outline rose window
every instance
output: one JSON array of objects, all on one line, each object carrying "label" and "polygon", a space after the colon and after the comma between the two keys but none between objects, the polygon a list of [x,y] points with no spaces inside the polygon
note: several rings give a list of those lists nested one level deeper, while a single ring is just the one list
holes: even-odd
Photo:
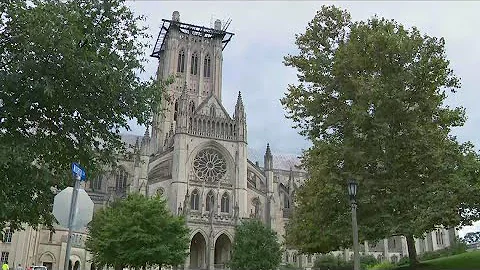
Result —
[{"label": "rose window", "polygon": [[225,176],[227,169],[226,162],[221,153],[216,150],[212,149],[206,149],[199,152],[195,158],[193,162],[193,168],[197,177],[201,180],[209,182],[213,182],[221,180]]}]

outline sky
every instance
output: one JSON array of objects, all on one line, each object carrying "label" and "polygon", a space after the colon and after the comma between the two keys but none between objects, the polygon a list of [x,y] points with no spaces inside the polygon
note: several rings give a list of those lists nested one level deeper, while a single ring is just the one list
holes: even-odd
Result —
[{"label": "sky", "polygon": [[[311,144],[298,134],[298,130],[292,128],[293,122],[285,118],[285,111],[279,101],[285,94],[288,84],[297,83],[296,71],[282,64],[283,57],[289,54],[296,54],[295,34],[303,33],[307,24],[323,5],[333,5],[349,10],[353,20],[365,20],[375,15],[395,20],[408,27],[415,26],[423,33],[445,39],[446,54],[456,75],[461,78],[462,88],[455,94],[449,96],[446,103],[450,106],[461,106],[465,108],[468,118],[464,126],[453,131],[460,141],[472,141],[478,150],[480,145],[480,136],[475,127],[480,123],[480,106],[476,106],[480,98],[480,94],[477,90],[478,68],[480,61],[480,36],[476,31],[479,24],[477,17],[480,5],[478,1],[453,2],[415,1],[337,1],[333,2],[321,1],[154,1],[137,1],[126,2],[136,14],[146,16],[145,24],[149,27],[149,32],[153,37],[151,42],[153,46],[163,19],[171,19],[172,11],[180,11],[180,21],[210,27],[215,19],[232,20],[228,30],[236,34],[223,52],[223,64],[222,101],[229,114],[233,113],[238,91],[241,91],[247,115],[248,140],[249,148],[263,155],[266,143],[270,143],[273,153],[298,155]],[[146,73],[142,76],[154,76],[157,63],[155,58],[151,58],[146,67]],[[461,236],[469,231],[480,231],[480,221],[473,226],[460,230]],[[132,133],[143,135],[145,129],[132,123]]]}]

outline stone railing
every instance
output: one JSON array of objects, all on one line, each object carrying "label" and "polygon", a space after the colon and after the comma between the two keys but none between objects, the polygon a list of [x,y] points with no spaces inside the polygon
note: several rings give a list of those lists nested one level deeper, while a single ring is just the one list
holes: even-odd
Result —
[{"label": "stone railing", "polygon": [[194,115],[189,118],[188,131],[189,134],[214,138],[230,140],[237,140],[236,128],[236,124],[234,120],[219,118],[203,115]]},{"label": "stone railing", "polygon": [[[188,221],[191,222],[205,223],[209,223],[211,218],[209,212],[203,212],[192,210],[190,210]],[[235,219],[232,214],[222,214],[214,213],[213,216],[213,222],[215,223],[234,224],[235,220]]]}]

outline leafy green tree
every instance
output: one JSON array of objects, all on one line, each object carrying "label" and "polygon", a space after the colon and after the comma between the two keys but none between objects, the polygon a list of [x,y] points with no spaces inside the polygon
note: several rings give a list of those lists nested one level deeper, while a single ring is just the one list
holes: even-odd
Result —
[{"label": "leafy green tree", "polygon": [[294,121],[301,134],[312,140],[313,146],[304,152],[302,161],[310,176],[297,193],[295,212],[287,227],[287,241],[305,253],[323,253],[343,247],[351,247],[351,211],[346,185],[349,178],[359,181],[358,206],[359,231],[361,239],[374,240],[395,235],[406,236],[411,264],[417,263],[414,238],[441,225],[448,228],[458,225],[464,225],[480,218],[478,194],[479,190],[479,157],[470,143],[460,144],[449,134],[452,128],[463,126],[465,119],[464,109],[447,107],[444,103],[448,90],[455,92],[461,84],[451,69],[445,55],[445,40],[422,34],[415,27],[408,29],[393,20],[375,17],[362,21],[352,21],[349,13],[333,6],[324,6],[309,23],[305,32],[296,36],[299,54],[285,56],[285,65],[297,68],[300,84],[289,85],[287,94],[281,101],[287,111],[287,117]]},{"label": "leafy green tree", "polygon": [[144,55],[147,49],[145,28],[140,26],[141,17],[137,17],[119,0],[5,0],[0,3],[0,169],[0,196],[2,203],[0,211],[0,230],[8,224],[11,229],[19,229],[24,222],[34,226],[41,224],[52,225],[53,219],[51,213],[54,194],[49,190],[53,185],[62,188],[71,182],[70,165],[73,160],[83,165],[89,175],[106,164],[114,163],[116,155],[123,152],[125,148],[119,137],[120,129],[130,129],[127,119],[137,119],[139,124],[148,126],[154,110],[159,103],[165,86],[169,81],[158,83],[151,79],[147,81],[141,80],[137,75],[143,71]]},{"label": "leafy green tree", "polygon": [[93,219],[88,226],[89,234],[86,243],[86,249],[92,253],[95,266],[111,266],[121,270],[125,267],[138,267],[175,266],[183,264],[188,254],[189,242],[189,230],[182,216],[175,216],[167,209],[166,201],[159,196],[150,198],[139,194],[129,194],[126,199],[116,201],[110,206],[96,212]]},{"label": "leafy green tree", "polygon": [[229,266],[234,270],[249,270],[253,269],[264,270],[270,270],[277,269],[281,261],[281,247],[278,241],[276,233],[274,231],[267,227],[260,221],[256,219],[251,219],[241,223],[236,229],[231,261],[229,262]]},{"label": "leafy green tree", "polygon": [[476,231],[478,232],[470,232],[464,235],[466,236],[463,237],[463,241],[469,244],[471,244],[475,243],[480,242],[480,232]]}]

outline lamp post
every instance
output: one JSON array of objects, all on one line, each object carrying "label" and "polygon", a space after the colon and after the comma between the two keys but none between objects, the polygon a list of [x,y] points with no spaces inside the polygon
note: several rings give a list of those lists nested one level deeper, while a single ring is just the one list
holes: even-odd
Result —
[{"label": "lamp post", "polygon": [[353,240],[354,260],[354,270],[360,270],[359,245],[358,232],[358,228],[356,212],[357,205],[356,200],[356,196],[358,187],[358,183],[354,180],[352,179],[348,181],[348,192],[350,199],[352,215]]}]

